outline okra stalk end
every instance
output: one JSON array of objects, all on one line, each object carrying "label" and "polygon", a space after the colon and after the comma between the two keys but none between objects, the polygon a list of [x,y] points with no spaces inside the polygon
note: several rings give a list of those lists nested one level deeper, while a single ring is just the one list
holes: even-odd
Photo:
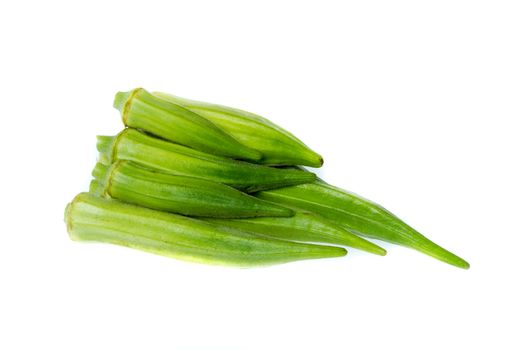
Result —
[{"label": "okra stalk end", "polygon": [[99,153],[98,161],[102,163],[107,165],[111,164],[112,160],[112,156],[114,143],[116,136],[107,136],[97,135],[97,143],[96,147]]},{"label": "okra stalk end", "polygon": [[97,138],[97,143],[96,147],[98,151],[103,153],[108,152],[111,150],[113,142],[115,137],[114,136],[110,136],[98,135]]},{"label": "okra stalk end", "polygon": [[97,195],[102,195],[104,191],[103,186],[104,185],[100,184],[97,180],[92,180],[90,183],[89,189],[89,193],[91,193]]},{"label": "okra stalk end", "polygon": [[70,231],[69,218],[70,215],[69,215],[71,208],[71,202],[69,202],[66,206],[65,210],[64,211],[64,221],[66,224],[68,233]]},{"label": "okra stalk end", "polygon": [[113,107],[117,109],[122,115],[124,117],[125,112],[128,101],[131,99],[134,94],[138,92],[142,88],[138,88],[125,92],[117,92],[114,99]]},{"label": "okra stalk end", "polygon": [[109,170],[108,166],[98,162],[94,168],[92,172],[92,176],[98,183],[103,184],[106,182],[107,174]]}]

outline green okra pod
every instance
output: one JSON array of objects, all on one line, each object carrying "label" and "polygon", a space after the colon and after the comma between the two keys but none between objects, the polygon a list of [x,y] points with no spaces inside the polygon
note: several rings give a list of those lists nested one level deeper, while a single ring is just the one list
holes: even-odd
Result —
[{"label": "green okra pod", "polygon": [[358,236],[351,233],[328,220],[318,215],[306,211],[296,210],[294,216],[290,217],[266,217],[242,219],[204,219],[208,221],[226,226],[237,228],[245,231],[254,232],[273,237],[292,241],[322,243],[342,245],[379,255],[385,255],[386,251],[382,248]]},{"label": "green okra pod", "polygon": [[99,161],[109,163],[119,160],[129,160],[150,168],[177,175],[184,175],[222,183],[246,192],[253,192],[268,189],[316,181],[316,175],[295,169],[281,169],[215,156],[156,138],[133,129],[126,129],[114,137],[98,136],[97,148],[101,154]]},{"label": "green okra pod", "polygon": [[94,179],[92,180],[91,180],[89,188],[89,193],[99,196],[104,196],[104,186],[98,180]]},{"label": "green okra pod", "polygon": [[180,105],[206,118],[231,135],[246,146],[261,152],[263,156],[258,162],[262,164],[277,165],[303,165],[313,167],[321,167],[323,163],[322,157],[310,149],[300,140],[289,132],[280,127],[268,120],[255,114],[234,108],[203,102],[191,100],[160,92],[154,92],[153,94],[166,100]]},{"label": "green okra pod", "polygon": [[140,87],[128,92],[118,92],[115,97],[114,105],[121,113],[123,122],[127,126],[144,130],[150,133],[171,141],[212,154],[228,157],[252,160],[256,161],[262,157],[261,153],[243,145],[207,119],[188,109],[155,96]]},{"label": "green okra pod", "polygon": [[297,260],[336,257],[345,255],[347,251],[339,247],[313,245],[274,239],[221,226],[195,219],[123,203],[116,200],[102,198],[86,193],[80,193],[68,204],[65,214],[65,221],[71,239],[81,241],[95,241],[116,244],[175,258],[202,263],[239,266],[246,267],[290,262]]},{"label": "green okra pod", "polygon": [[346,191],[330,185],[321,181],[316,181],[315,183],[293,186],[275,190],[258,192],[256,196],[263,199],[313,212],[323,216],[352,231],[359,234],[412,248],[445,262],[458,267],[468,269],[470,265],[466,261],[434,243],[378,204]]},{"label": "green okra pod", "polygon": [[102,186],[101,190],[96,190],[109,197],[148,208],[176,213],[190,216],[224,218],[244,218],[270,216],[277,217],[288,217],[293,215],[293,210],[256,198],[238,190],[222,184],[192,177],[155,172],[129,161],[120,160],[109,166],[98,163],[93,171],[93,176]]}]

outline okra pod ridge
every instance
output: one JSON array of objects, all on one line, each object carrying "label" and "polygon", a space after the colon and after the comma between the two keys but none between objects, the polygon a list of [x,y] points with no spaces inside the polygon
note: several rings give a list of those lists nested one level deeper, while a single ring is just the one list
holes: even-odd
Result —
[{"label": "okra pod ridge", "polygon": [[327,220],[318,215],[298,209],[294,208],[295,216],[283,218],[270,217],[239,219],[205,219],[208,221],[219,224],[265,235],[276,238],[302,242],[308,242],[340,245],[350,247],[378,255],[382,256],[386,255],[386,250],[379,246],[362,238]]},{"label": "okra pod ridge", "polygon": [[248,147],[262,152],[262,158],[255,162],[268,165],[303,165],[317,168],[323,165],[323,157],[312,150],[299,139],[285,129],[258,115],[235,108],[204,102],[187,99],[161,92],[153,92],[153,94],[167,101],[178,104],[204,117]]},{"label": "okra pod ridge", "polygon": [[137,88],[127,92],[119,92],[115,95],[114,106],[120,113],[125,126],[144,130],[161,138],[209,153],[227,157],[256,161],[262,158],[261,153],[242,144],[212,122],[198,114],[182,106],[160,98],[151,94],[143,88]]},{"label": "okra pod ridge", "polygon": [[277,203],[314,212],[353,232],[364,236],[381,240],[415,249],[444,262],[467,270],[470,265],[465,260],[434,243],[381,206],[356,194],[346,191],[321,181],[316,181],[315,183],[305,184],[278,189],[258,192],[256,197]]},{"label": "okra pod ridge", "polygon": [[273,217],[289,217],[293,215],[294,211],[286,207],[262,200],[222,184],[193,177],[156,172],[129,161],[123,160],[118,160],[109,166],[98,162],[91,175],[102,185],[102,193],[106,196],[126,202],[150,208],[189,216],[200,217],[230,218]]},{"label": "okra pod ridge", "polygon": [[65,211],[65,222],[71,239],[78,241],[94,241],[125,246],[157,254],[194,262],[242,267],[261,266],[289,262],[298,260],[344,256],[347,251],[341,248],[283,241],[228,228],[191,218],[123,203],[115,200],[102,198],[86,193],[80,193],[68,204]]},{"label": "okra pod ridge", "polygon": [[190,176],[224,184],[245,192],[254,192],[274,188],[316,181],[315,174],[294,169],[280,169],[212,155],[180,145],[156,138],[134,129],[126,128],[110,141],[108,137],[98,137],[98,148],[103,152],[98,159],[105,163],[110,163],[119,160],[128,160],[157,171],[178,175]]}]

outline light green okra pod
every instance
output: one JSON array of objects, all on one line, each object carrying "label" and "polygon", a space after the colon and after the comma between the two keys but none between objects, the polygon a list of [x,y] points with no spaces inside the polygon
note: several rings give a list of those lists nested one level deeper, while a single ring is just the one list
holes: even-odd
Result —
[{"label": "light green okra pod", "polygon": [[128,92],[120,92],[115,95],[114,105],[121,113],[123,122],[127,126],[144,130],[150,133],[171,141],[196,149],[212,154],[228,157],[258,161],[262,156],[259,152],[243,145],[207,119],[188,109],[155,96],[140,87]]},{"label": "light green okra pod", "polygon": [[365,236],[382,240],[412,248],[445,262],[458,267],[468,269],[470,265],[466,261],[434,243],[378,204],[346,191],[320,181],[314,183],[306,184],[268,191],[263,191],[256,194],[259,198],[317,213],[354,232]]},{"label": "light green okra pod", "polygon": [[295,169],[281,169],[215,156],[156,138],[133,129],[126,129],[114,137],[98,136],[97,148],[101,154],[99,161],[108,164],[117,160],[129,160],[150,168],[177,175],[184,175],[222,183],[246,192],[253,192],[268,189],[316,181],[316,175]]},{"label": "light green okra pod", "polygon": [[98,191],[107,196],[119,200],[153,209],[171,212],[189,216],[225,218],[245,218],[266,216],[283,217],[293,216],[293,210],[259,199],[220,183],[184,176],[155,172],[129,161],[118,161],[109,166],[98,163],[93,171],[94,178],[102,184],[102,189]]},{"label": "light green okra pod", "polygon": [[322,157],[310,149],[300,140],[289,132],[266,119],[255,114],[234,108],[198,101],[191,100],[160,92],[153,92],[153,94],[166,100],[180,105],[206,118],[225,131],[249,148],[259,150],[263,156],[258,162],[262,164],[277,165],[303,165],[313,167],[321,167],[323,163]]},{"label": "light green okra pod", "polygon": [[101,198],[87,193],[81,193],[67,206],[65,216],[68,232],[72,240],[81,241],[95,241],[116,244],[171,257],[195,262],[246,267],[290,262],[297,260],[345,256],[346,252],[343,248],[298,243],[279,240],[216,225],[207,222],[174,214],[157,211],[108,199]]},{"label": "light green okra pod", "polygon": [[351,233],[328,220],[317,215],[306,211],[296,210],[294,216],[290,217],[268,217],[241,219],[204,219],[208,221],[226,226],[237,228],[245,231],[254,232],[277,238],[293,241],[323,243],[342,245],[362,250],[371,253],[379,255],[385,255],[386,251],[382,248],[358,236]]},{"label": "light green okra pod", "polygon": [[98,180],[94,179],[92,180],[91,180],[89,188],[89,193],[99,196],[104,196],[104,186]]}]

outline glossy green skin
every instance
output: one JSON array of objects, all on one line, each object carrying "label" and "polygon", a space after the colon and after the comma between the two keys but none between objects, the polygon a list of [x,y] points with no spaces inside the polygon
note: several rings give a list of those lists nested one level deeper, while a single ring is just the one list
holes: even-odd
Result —
[{"label": "glossy green skin", "polygon": [[118,92],[115,97],[114,105],[121,113],[123,122],[127,126],[143,130],[168,140],[208,153],[228,157],[257,161],[263,156],[257,151],[246,147],[207,119],[179,105],[171,103],[153,95],[141,88],[137,88],[128,92]]},{"label": "glossy green skin", "polygon": [[378,239],[412,248],[445,262],[458,267],[468,269],[470,265],[466,261],[434,243],[406,224],[394,215],[379,205],[373,202],[351,193],[320,181],[314,183],[295,186],[275,190],[259,192],[255,195],[260,198],[284,205],[288,205],[319,214],[356,233],[369,237]]},{"label": "glossy green skin", "polygon": [[345,255],[347,250],[337,247],[312,245],[278,240],[217,225],[195,219],[127,204],[111,199],[104,199],[88,193],[80,193],[66,208],[65,219],[71,239],[79,241],[95,241],[116,244],[170,257],[196,262],[212,264],[240,266],[244,267],[266,265],[289,262],[297,260],[336,257]]},{"label": "glossy green skin", "polygon": [[246,192],[253,192],[268,189],[316,181],[316,175],[295,169],[279,169],[215,156],[152,137],[133,129],[126,129],[113,139],[106,137],[99,137],[97,147],[107,162],[112,162],[119,160],[129,160],[150,168],[177,175],[184,175],[222,183]]},{"label": "glossy green skin", "polygon": [[160,92],[154,92],[153,94],[166,100],[180,105],[206,118],[249,148],[258,150],[262,153],[263,157],[258,163],[271,165],[304,165],[312,167],[321,167],[323,163],[322,157],[309,148],[294,135],[266,119],[258,115],[234,108],[203,102],[186,99]]},{"label": "glossy green skin", "polygon": [[267,217],[243,219],[206,219],[206,221],[240,229],[246,231],[258,233],[277,238],[294,241],[324,243],[348,246],[375,254],[380,255],[385,255],[386,251],[382,248],[336,225],[330,221],[310,212],[300,211],[296,211],[294,216],[290,217]]},{"label": "glossy green skin", "polygon": [[244,218],[268,216],[283,217],[289,217],[293,215],[293,210],[268,202],[259,199],[225,185],[209,181],[186,176],[174,175],[156,172],[137,165],[129,161],[117,161],[108,167],[99,162],[93,171],[93,175],[103,186],[101,192],[106,196],[129,203],[153,209],[171,212],[189,216],[225,218]]}]

